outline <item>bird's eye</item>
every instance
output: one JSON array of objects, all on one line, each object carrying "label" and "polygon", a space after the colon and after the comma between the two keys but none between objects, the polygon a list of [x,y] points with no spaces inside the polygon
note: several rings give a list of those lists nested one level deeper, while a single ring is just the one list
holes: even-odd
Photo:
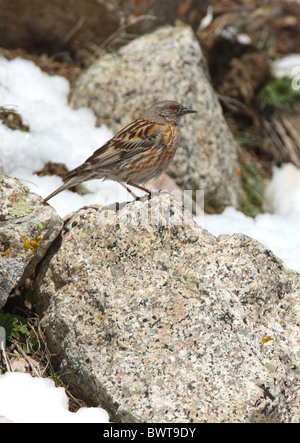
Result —
[{"label": "bird's eye", "polygon": [[176,111],[176,106],[175,105],[171,105],[170,108],[170,109],[174,111],[175,109]]}]

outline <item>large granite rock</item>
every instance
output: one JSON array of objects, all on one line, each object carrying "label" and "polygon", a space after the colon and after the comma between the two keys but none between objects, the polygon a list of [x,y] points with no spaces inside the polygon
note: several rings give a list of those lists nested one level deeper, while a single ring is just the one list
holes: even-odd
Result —
[{"label": "large granite rock", "polygon": [[71,388],[91,405],[99,405],[110,411],[113,421],[182,423],[195,422],[299,422],[299,307],[300,285],[299,276],[285,267],[281,261],[263,245],[241,234],[216,238],[195,224],[188,210],[182,218],[181,204],[167,195],[158,195],[149,201],[132,202],[117,209],[97,206],[79,210],[66,223],[60,239],[56,241],[40,268],[36,281],[35,298],[51,354],[56,355],[54,363],[63,373],[72,374]]},{"label": "large granite rock", "polygon": [[42,199],[37,195],[29,192],[28,189],[17,180],[8,177],[0,171],[0,199],[1,203],[0,212],[0,308],[5,304],[12,290],[26,279],[32,277],[36,266],[44,256],[50,246],[61,230],[63,222],[52,207],[42,204]]},{"label": "large granite rock", "polygon": [[182,122],[182,140],[173,162],[167,171],[182,189],[205,190],[205,199],[211,206],[222,207],[229,205],[237,206],[240,193],[240,184],[238,176],[238,165],[235,141],[225,122],[220,105],[208,78],[206,64],[199,45],[190,27],[184,26],[174,27],[168,26],[136,39],[119,50],[101,57],[80,78],[72,97],[73,107],[89,107],[95,112],[99,124],[104,123],[115,132],[139,116],[142,111],[157,101],[165,99],[174,99],[199,111],[192,119],[187,117]]}]

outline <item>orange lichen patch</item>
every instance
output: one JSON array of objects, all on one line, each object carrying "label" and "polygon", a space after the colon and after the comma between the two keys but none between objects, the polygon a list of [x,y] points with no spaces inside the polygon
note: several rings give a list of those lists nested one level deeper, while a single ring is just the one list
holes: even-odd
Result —
[{"label": "orange lichen patch", "polygon": [[242,176],[241,175],[240,169],[239,169],[236,165],[234,169],[235,171],[235,175],[238,177]]},{"label": "orange lichen patch", "polygon": [[271,337],[265,336],[267,337],[262,337],[262,344],[260,345],[260,349],[262,350],[264,345],[273,339],[269,338]]},{"label": "orange lichen patch", "polygon": [[30,241],[29,241],[24,237],[20,234],[21,239],[23,243],[25,250],[28,251],[29,249],[33,251],[39,247],[40,246],[40,242],[41,238],[40,236],[36,236],[34,240]]},{"label": "orange lichen patch", "polygon": [[8,250],[3,250],[5,251],[1,252],[1,256],[7,258],[8,258]]},{"label": "orange lichen patch", "polygon": [[267,343],[272,340],[270,337],[262,337],[262,342],[263,344]]}]

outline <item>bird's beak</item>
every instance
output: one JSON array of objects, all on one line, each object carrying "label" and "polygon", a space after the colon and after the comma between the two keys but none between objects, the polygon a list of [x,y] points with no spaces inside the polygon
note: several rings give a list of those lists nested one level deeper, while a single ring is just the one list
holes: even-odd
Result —
[{"label": "bird's beak", "polygon": [[198,111],[187,108],[185,108],[182,110],[182,114],[197,113]]}]

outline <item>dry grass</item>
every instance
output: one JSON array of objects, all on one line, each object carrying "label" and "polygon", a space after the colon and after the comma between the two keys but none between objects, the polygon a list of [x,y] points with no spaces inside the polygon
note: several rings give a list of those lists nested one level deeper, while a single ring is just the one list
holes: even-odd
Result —
[{"label": "dry grass", "polygon": [[63,387],[69,399],[69,408],[71,412],[76,412],[79,408],[88,406],[84,402],[73,395],[68,386],[62,380],[63,375],[53,367],[51,360],[51,354],[48,348],[44,334],[42,330],[38,316],[34,313],[29,311],[24,314],[28,315],[26,322],[29,335],[24,344],[15,339],[11,339],[7,344],[6,349],[0,350],[0,375],[9,372],[16,372],[29,373],[32,377],[48,378],[52,379],[57,387]]}]

